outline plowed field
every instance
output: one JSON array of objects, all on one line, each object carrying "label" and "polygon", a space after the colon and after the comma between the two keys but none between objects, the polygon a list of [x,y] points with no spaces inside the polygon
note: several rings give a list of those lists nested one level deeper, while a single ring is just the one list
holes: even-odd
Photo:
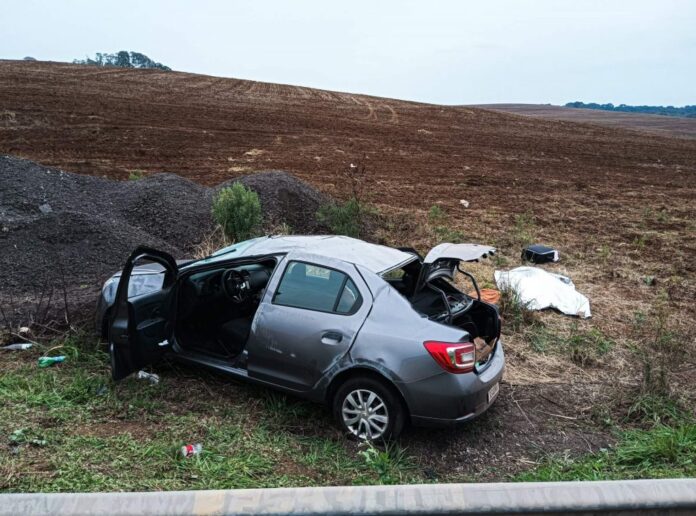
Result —
[{"label": "plowed field", "polygon": [[[527,468],[547,452],[593,452],[613,439],[602,422],[623,423],[627,408],[640,395],[643,378],[643,356],[637,351],[657,337],[647,330],[662,319],[674,346],[664,350],[670,391],[688,406],[694,407],[696,291],[696,139],[673,137],[593,124],[529,117],[469,107],[449,107],[184,73],[96,68],[56,63],[0,61],[0,152],[80,173],[126,180],[133,173],[172,172],[209,186],[259,170],[284,169],[339,199],[349,195],[343,175],[350,163],[362,163],[368,170],[366,197],[382,215],[383,228],[377,235],[390,244],[415,245],[423,252],[440,240],[453,239],[495,244],[501,251],[496,262],[473,266],[482,284],[491,287],[493,268],[517,267],[522,244],[532,241],[553,245],[561,251],[561,262],[545,268],[569,275],[592,304],[593,320],[580,321],[545,312],[535,326],[504,331],[509,369],[499,403],[472,430],[444,433],[412,431],[403,438],[422,469],[441,479],[497,478]],[[587,357],[557,344],[575,342],[573,335],[599,335],[612,345],[590,348],[602,340],[587,340]],[[445,213],[436,217],[427,215],[435,204]]]}]

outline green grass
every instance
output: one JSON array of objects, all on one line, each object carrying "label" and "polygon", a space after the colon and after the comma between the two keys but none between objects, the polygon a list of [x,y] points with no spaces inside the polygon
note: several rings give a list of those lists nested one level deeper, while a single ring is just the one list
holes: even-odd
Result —
[{"label": "green grass", "polygon": [[554,457],[547,460],[545,464],[532,471],[518,475],[513,479],[519,481],[552,481],[657,478],[696,477],[696,424],[692,421],[671,426],[659,425],[647,430],[638,429],[621,432],[618,444],[610,449],[575,459],[564,457]]},{"label": "green grass", "polygon": [[[324,407],[290,398],[275,392],[233,382],[201,370],[160,367],[161,382],[155,386],[131,377],[115,385],[110,379],[108,356],[91,338],[74,337],[49,354],[66,354],[66,362],[42,370],[36,362],[49,346],[5,355],[0,367],[0,437],[4,449],[0,456],[0,491],[23,492],[209,489],[412,482],[422,481],[403,450],[392,446],[375,460],[363,454],[363,449],[339,433]],[[204,452],[187,460],[178,454],[182,444],[202,443]]]},{"label": "green grass", "polygon": [[582,329],[576,324],[572,325],[568,334],[560,333],[543,326],[536,324],[527,329],[526,338],[533,350],[541,353],[554,352],[567,355],[573,362],[583,367],[599,364],[601,359],[616,346],[615,342],[606,336],[597,328]]},{"label": "green grass", "polygon": [[512,237],[513,241],[520,245],[527,245],[532,243],[535,237],[536,231],[536,222],[533,213],[529,211],[524,213],[515,215],[514,226],[512,233]]},{"label": "green grass", "polygon": [[[67,361],[42,370],[36,362],[51,346],[35,346],[31,350],[3,354],[0,373],[0,492],[29,492],[216,489],[294,486],[417,483],[431,481],[419,466],[419,459],[397,443],[384,448],[360,445],[343,437],[324,407],[285,396],[273,391],[238,383],[205,371],[166,363],[156,369],[162,380],[156,385],[130,377],[116,384],[111,381],[108,356],[92,338],[77,336],[53,344],[61,346],[48,354],[66,354]],[[696,433],[693,420],[680,408],[658,413],[665,403],[645,398],[625,424],[657,425],[647,430],[622,431],[617,447],[600,453],[574,459],[555,456],[536,469],[514,479],[534,480],[659,477],[695,475]],[[178,454],[182,444],[202,443],[204,452],[187,460]],[[441,471],[439,481],[461,478],[454,472]]]},{"label": "green grass", "polygon": [[537,312],[529,308],[529,303],[524,302],[516,289],[507,287],[500,290],[501,297],[499,306],[501,316],[503,320],[503,330],[514,333],[520,331],[526,327],[535,329],[541,327]]},{"label": "green grass", "polygon": [[145,177],[145,173],[141,170],[137,169],[134,169],[129,171],[129,173],[128,180],[133,181],[137,181],[142,179]]}]

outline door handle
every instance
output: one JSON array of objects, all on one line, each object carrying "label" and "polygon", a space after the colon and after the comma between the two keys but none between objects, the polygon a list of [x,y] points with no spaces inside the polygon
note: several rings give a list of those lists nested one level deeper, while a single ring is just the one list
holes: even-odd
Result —
[{"label": "door handle", "polygon": [[322,335],[321,342],[327,345],[335,345],[341,342],[343,335],[338,332],[327,332]]}]

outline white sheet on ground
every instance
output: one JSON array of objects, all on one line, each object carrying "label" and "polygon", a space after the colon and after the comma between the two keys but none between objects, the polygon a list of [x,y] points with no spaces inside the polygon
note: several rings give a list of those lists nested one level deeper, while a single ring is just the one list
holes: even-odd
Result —
[{"label": "white sheet on ground", "polygon": [[531,310],[541,310],[547,308],[554,308],[565,314],[586,318],[591,317],[590,306],[588,298],[575,290],[573,282],[567,277],[557,274],[550,273],[542,269],[533,267],[519,267],[509,271],[495,271],[494,276],[499,289],[511,288],[518,292],[521,301],[527,304]]}]

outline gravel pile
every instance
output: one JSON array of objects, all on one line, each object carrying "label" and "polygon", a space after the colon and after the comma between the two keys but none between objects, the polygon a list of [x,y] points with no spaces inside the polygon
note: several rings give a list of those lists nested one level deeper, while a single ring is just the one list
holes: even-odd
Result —
[{"label": "gravel pile", "polygon": [[[122,182],[69,173],[10,156],[0,156],[0,319],[0,326],[7,321],[26,324],[34,320],[45,319],[44,310],[64,317],[63,289],[68,293],[69,312],[73,321],[88,316],[93,308],[99,288],[105,279],[120,268],[128,255],[137,245],[143,244],[163,250],[178,258],[190,256],[205,234],[212,229],[210,206],[215,189],[205,187],[173,174],[157,174],[135,181]],[[305,183],[284,172],[272,170],[236,179],[258,192],[266,220],[276,223],[287,222],[295,232],[312,233],[319,231],[314,214],[325,198]]]}]

